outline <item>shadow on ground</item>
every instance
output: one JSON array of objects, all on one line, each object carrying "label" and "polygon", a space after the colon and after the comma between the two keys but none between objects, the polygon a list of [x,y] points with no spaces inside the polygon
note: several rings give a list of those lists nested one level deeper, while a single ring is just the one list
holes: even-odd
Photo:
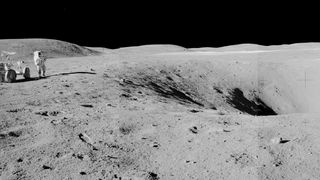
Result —
[{"label": "shadow on ground", "polygon": [[77,72],[62,73],[54,74],[46,77],[46,78],[54,76],[70,75],[75,74],[97,74],[93,72],[89,72],[79,71]]},{"label": "shadow on ground", "polygon": [[38,80],[45,79],[56,76],[72,75],[73,74],[91,74],[93,75],[97,73],[89,72],[80,71],[78,72],[73,72],[65,73],[61,73],[50,75],[45,77],[37,78],[39,77],[34,77],[27,79],[18,79],[13,83],[18,83],[32,81]]}]

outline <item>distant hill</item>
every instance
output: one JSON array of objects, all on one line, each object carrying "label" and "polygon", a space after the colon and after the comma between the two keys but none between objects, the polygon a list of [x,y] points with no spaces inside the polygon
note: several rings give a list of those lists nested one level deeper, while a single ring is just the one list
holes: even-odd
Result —
[{"label": "distant hill", "polygon": [[171,52],[182,52],[186,50],[186,48],[180,46],[168,44],[148,44],[150,45],[146,45],[136,46],[126,47],[115,49],[114,50],[114,51],[119,53],[123,52],[124,53],[154,53]]},{"label": "distant hill", "polygon": [[1,59],[4,60],[9,53],[10,59],[29,59],[33,57],[33,52],[37,50],[41,50],[48,58],[67,57],[73,57],[93,55],[99,54],[99,52],[86,47],[81,46],[67,42],[62,41],[58,40],[46,39],[5,39],[0,41],[0,47]]}]

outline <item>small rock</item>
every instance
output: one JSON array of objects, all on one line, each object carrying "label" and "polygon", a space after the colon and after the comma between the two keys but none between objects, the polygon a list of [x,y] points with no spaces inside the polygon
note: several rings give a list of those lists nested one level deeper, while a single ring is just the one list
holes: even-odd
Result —
[{"label": "small rock", "polygon": [[275,137],[270,140],[272,144],[279,144],[282,139],[283,138]]},{"label": "small rock", "polygon": [[193,109],[191,110],[189,111],[193,113],[201,112],[198,110]]},{"label": "small rock", "polygon": [[9,132],[8,135],[14,137],[19,137],[22,133],[18,131],[16,132]]},{"label": "small rock", "polygon": [[79,136],[80,139],[84,142],[91,146],[93,149],[94,150],[99,150],[92,144],[94,143],[90,137],[84,133],[80,133]]},{"label": "small rock", "polygon": [[61,120],[53,120],[50,122],[54,125],[58,125],[57,124],[61,123]]},{"label": "small rock", "polygon": [[159,146],[160,145],[156,142],[154,142],[152,146],[153,147],[158,148]]},{"label": "small rock", "polygon": [[150,172],[148,174],[148,179],[151,180],[159,180],[160,179],[156,173]]},{"label": "small rock", "polygon": [[192,133],[197,134],[198,132],[198,130],[196,126],[193,127],[189,129]]},{"label": "small rock", "polygon": [[279,138],[280,137],[276,137],[272,139],[271,138],[271,143],[276,144],[283,144],[289,142],[290,142],[290,140],[286,140],[281,137]]},{"label": "small rock", "polygon": [[45,116],[49,116],[48,111],[43,111],[39,112],[37,112],[34,114]]},{"label": "small rock", "polygon": [[93,108],[93,105],[87,104],[83,104],[81,105],[82,107]]},{"label": "small rock", "polygon": [[57,111],[52,111],[48,113],[50,114],[48,115],[52,116],[56,116],[61,112]]},{"label": "small rock", "polygon": [[283,144],[291,141],[289,140],[285,140],[281,138],[280,137],[280,142],[278,143]]},{"label": "small rock", "polygon": [[92,145],[93,143],[92,139],[86,134],[85,133],[81,133],[80,132],[79,137],[82,141]]},{"label": "small rock", "polygon": [[51,167],[44,165],[41,167],[44,169],[48,169],[52,170],[52,167]]}]

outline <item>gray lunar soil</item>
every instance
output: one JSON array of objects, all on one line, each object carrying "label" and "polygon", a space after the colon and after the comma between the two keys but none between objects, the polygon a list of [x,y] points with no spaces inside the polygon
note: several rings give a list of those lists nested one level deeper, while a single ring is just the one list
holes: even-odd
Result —
[{"label": "gray lunar soil", "polygon": [[[24,58],[31,71],[32,80],[26,81],[21,77],[14,83],[0,83],[0,179],[6,180],[23,179],[52,179],[75,180],[80,179],[165,180],[175,179],[276,180],[280,179],[315,180],[320,179],[320,98],[319,94],[320,90],[320,44],[302,44],[268,47],[253,45],[240,45],[221,48],[210,48],[188,49],[171,45],[154,45],[114,49],[77,47],[76,53],[68,43],[58,47],[49,40],[40,40],[34,39],[27,43],[36,44],[45,49],[48,57],[46,78],[36,79],[37,74],[31,55],[33,49],[22,51],[17,59]],[[2,43],[1,48],[10,47],[14,51],[14,46]]]}]

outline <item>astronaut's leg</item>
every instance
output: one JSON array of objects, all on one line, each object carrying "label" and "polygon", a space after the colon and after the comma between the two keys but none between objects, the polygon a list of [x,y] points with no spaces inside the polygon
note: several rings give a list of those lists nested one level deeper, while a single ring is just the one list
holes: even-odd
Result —
[{"label": "astronaut's leg", "polygon": [[43,65],[42,68],[43,77],[45,77],[46,67],[47,66]]},{"label": "astronaut's leg", "polygon": [[41,77],[41,67],[37,65],[36,68],[37,66],[37,70],[39,78]]}]

